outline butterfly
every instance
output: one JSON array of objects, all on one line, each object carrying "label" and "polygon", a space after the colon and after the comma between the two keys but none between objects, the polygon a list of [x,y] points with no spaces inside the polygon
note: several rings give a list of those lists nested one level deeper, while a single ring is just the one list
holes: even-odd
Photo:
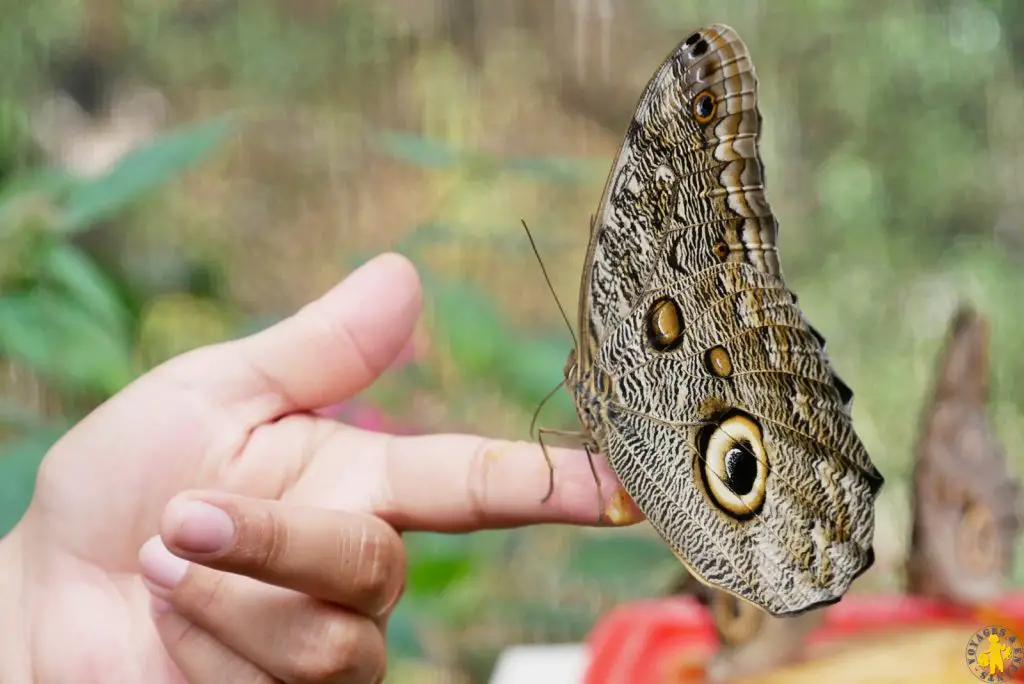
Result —
[{"label": "butterfly", "polygon": [[1020,530],[1019,510],[1019,485],[1009,473],[1005,452],[987,414],[989,374],[988,359],[988,323],[980,313],[964,305],[953,315],[946,344],[940,358],[931,400],[924,407],[913,475],[911,536],[906,567],[908,591],[962,604],[979,604],[995,600],[1007,586],[1010,576],[1014,545]]},{"label": "butterfly", "polygon": [[747,48],[733,29],[716,23],[693,33],[669,55],[645,88],[611,170],[591,230],[581,282],[577,340],[563,371],[582,426],[579,434],[588,452],[600,451],[648,520],[694,577],[775,615],[794,614],[837,601],[873,562],[874,502],[884,481],[851,425],[852,391],[831,368],[823,338],[807,322],[783,278],[776,248],[777,223],[767,202],[758,144],[761,125],[754,68]]}]

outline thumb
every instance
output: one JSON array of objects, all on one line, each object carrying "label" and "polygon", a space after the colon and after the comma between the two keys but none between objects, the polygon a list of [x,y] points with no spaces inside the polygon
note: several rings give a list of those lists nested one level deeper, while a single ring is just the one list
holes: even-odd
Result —
[{"label": "thumb", "polygon": [[[284,321],[249,337],[200,350],[201,359],[191,359],[187,362],[194,367],[190,374],[207,392],[226,404],[257,401],[262,413],[276,415],[319,408],[342,401],[369,386],[395,359],[411,335],[422,306],[422,289],[416,269],[409,260],[395,253],[384,253],[364,264],[331,290]],[[174,370],[181,378],[182,368]]]}]

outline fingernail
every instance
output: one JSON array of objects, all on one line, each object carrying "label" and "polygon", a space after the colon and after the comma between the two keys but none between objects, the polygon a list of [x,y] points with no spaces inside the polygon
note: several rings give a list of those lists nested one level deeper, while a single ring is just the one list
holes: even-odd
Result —
[{"label": "fingernail", "polygon": [[604,517],[611,526],[622,526],[637,523],[644,520],[644,516],[630,496],[619,486],[604,508]]},{"label": "fingernail", "polygon": [[209,554],[224,550],[233,542],[235,535],[235,526],[230,516],[223,510],[202,501],[192,500],[180,502],[173,502],[169,505],[165,520],[171,530],[168,541],[177,548],[190,553]]},{"label": "fingernail", "polygon": [[189,565],[188,561],[172,554],[166,547],[159,536],[155,536],[147,541],[140,550],[139,559],[143,575],[146,581],[152,585],[167,590],[173,590],[186,573]]}]

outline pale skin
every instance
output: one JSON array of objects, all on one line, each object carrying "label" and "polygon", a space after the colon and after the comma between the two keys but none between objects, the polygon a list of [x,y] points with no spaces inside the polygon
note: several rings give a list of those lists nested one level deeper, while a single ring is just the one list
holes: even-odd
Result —
[{"label": "pale skin", "polygon": [[403,257],[385,253],[294,316],[256,335],[187,353],[149,372],[74,427],[45,457],[28,513],[0,545],[0,680],[6,684],[83,682],[124,683],[377,683],[384,676],[386,622],[404,587],[406,564],[401,532],[417,530],[459,532],[545,523],[594,524],[596,503],[616,525],[641,521],[606,464],[596,457],[597,482],[583,451],[548,449],[555,471],[552,496],[542,503],[550,478],[541,449],[533,442],[506,442],[465,435],[398,437],[362,431],[315,414],[316,409],[341,402],[369,386],[403,348],[420,313],[422,296],[416,269]]}]

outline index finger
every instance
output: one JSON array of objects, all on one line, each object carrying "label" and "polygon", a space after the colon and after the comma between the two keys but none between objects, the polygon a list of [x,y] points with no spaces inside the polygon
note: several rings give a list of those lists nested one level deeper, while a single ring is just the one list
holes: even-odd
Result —
[{"label": "index finger", "polygon": [[544,523],[565,523],[587,525],[626,525],[641,522],[644,518],[601,455],[593,454],[593,471],[585,451],[547,447],[554,469],[554,486],[551,497],[543,501],[548,491],[550,472],[538,443],[505,441],[465,435],[433,435],[418,437],[394,437],[389,440],[383,467],[387,496],[375,506],[374,513],[401,530],[460,532]]}]

